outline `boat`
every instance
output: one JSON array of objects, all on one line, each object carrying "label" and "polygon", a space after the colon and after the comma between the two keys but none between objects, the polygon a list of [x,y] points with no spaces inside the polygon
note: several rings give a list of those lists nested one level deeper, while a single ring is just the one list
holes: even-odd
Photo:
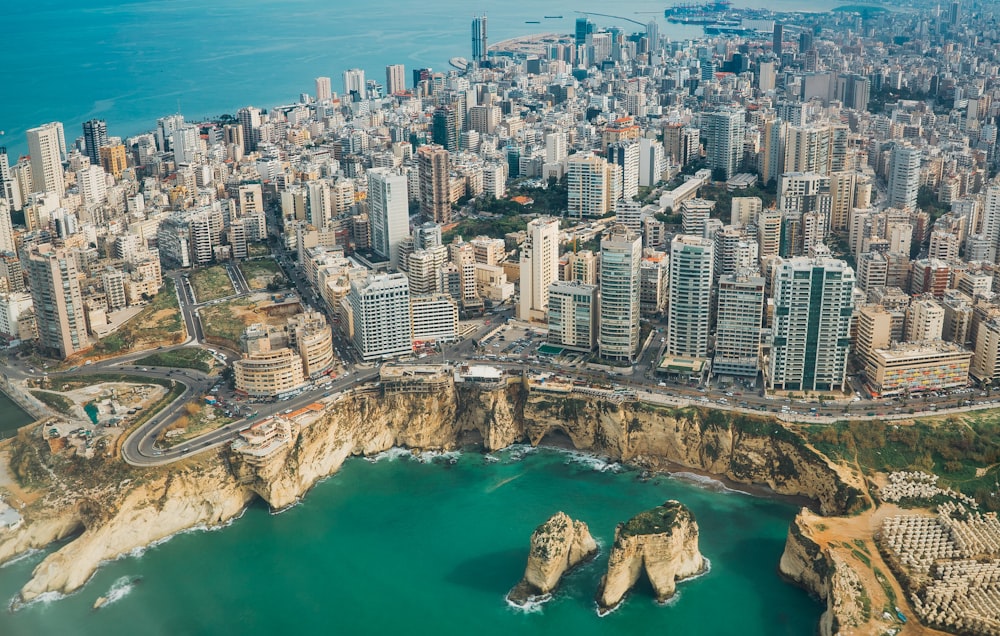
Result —
[{"label": "boat", "polygon": [[562,15],[554,16],[549,16],[547,15],[543,17],[546,19],[562,19],[563,17]]},{"label": "boat", "polygon": [[532,21],[525,21],[525,24],[540,24],[540,21],[536,20]]}]

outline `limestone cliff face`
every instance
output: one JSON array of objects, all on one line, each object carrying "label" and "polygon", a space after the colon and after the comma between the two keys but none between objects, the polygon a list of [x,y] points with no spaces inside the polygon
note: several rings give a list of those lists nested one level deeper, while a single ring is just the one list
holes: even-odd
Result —
[{"label": "limestone cliff face", "polygon": [[645,572],[653,587],[659,601],[664,601],[675,594],[676,581],[699,574],[706,568],[705,561],[698,549],[698,526],[691,512],[679,502],[671,500],[654,509],[640,514],[616,528],[614,545],[609,556],[608,570],[602,579],[597,596],[599,611],[604,613],[616,607],[638,580],[641,572]]},{"label": "limestone cliff face", "polygon": [[216,461],[207,465],[191,466],[151,475],[149,481],[131,485],[112,508],[106,508],[93,499],[83,499],[61,516],[45,522],[26,524],[20,536],[13,537],[0,548],[0,553],[8,551],[8,544],[29,542],[36,538],[65,536],[67,530],[83,528],[81,535],[42,561],[33,571],[32,578],[20,591],[21,600],[29,601],[45,592],[69,593],[82,586],[102,562],[193,527],[218,525],[240,514],[252,497],[252,493],[240,487],[221,463]]},{"label": "limestone cliff face", "polygon": [[53,504],[27,516],[25,524],[13,532],[0,535],[0,564],[26,549],[41,547],[82,530],[81,535],[42,562],[22,593],[27,600],[47,591],[70,592],[85,583],[99,563],[192,526],[220,524],[237,515],[256,494],[277,510],[293,503],[319,480],[333,474],[350,455],[371,455],[398,446],[420,449],[451,449],[462,443],[479,440],[490,451],[524,440],[537,444],[556,431],[568,436],[576,448],[654,468],[665,468],[671,463],[722,475],[744,483],[765,483],[780,493],[817,498],[825,514],[849,512],[859,501],[858,491],[844,484],[828,462],[779,425],[768,421],[698,409],[658,409],[635,404],[616,405],[602,400],[538,396],[515,384],[502,390],[452,386],[432,394],[402,394],[383,396],[370,391],[349,395],[329,407],[316,422],[301,428],[293,442],[263,463],[250,463],[231,452],[158,469],[124,469],[133,479],[127,487],[100,483],[89,490],[53,488]]},{"label": "limestone cliff face", "polygon": [[508,593],[508,600],[517,604],[523,604],[535,597],[547,595],[555,590],[564,574],[581,563],[593,557],[597,551],[597,545],[585,523],[573,520],[562,512],[558,512],[547,521],[536,528],[531,537],[529,555],[524,576],[520,583]]},{"label": "limestone cliff face", "polygon": [[786,545],[779,564],[779,570],[783,575],[827,603],[827,609],[821,616],[819,628],[821,636],[830,636],[864,624],[863,610],[858,605],[862,584],[856,572],[836,553],[822,547],[813,539],[810,524],[818,522],[819,518],[804,508],[791,524],[786,541]]},{"label": "limestone cliff face", "polygon": [[614,404],[606,401],[574,398],[555,399],[534,394],[526,400],[523,416],[526,436],[535,445],[556,431],[568,436],[576,448],[608,455],[615,459],[662,469],[672,463],[726,477],[740,483],[764,484],[780,494],[805,496],[817,500],[824,514],[842,514],[864,505],[860,490],[846,484],[826,458],[808,448],[799,438],[776,422],[744,415],[696,408],[676,409],[650,407],[639,403]]}]

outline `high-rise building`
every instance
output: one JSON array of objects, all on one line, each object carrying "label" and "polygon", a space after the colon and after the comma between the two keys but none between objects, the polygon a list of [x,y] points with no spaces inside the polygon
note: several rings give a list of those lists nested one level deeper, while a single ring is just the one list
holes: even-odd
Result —
[{"label": "high-rise building", "polygon": [[408,193],[406,176],[386,168],[374,168],[367,171],[369,214],[372,248],[379,255],[389,260],[394,268],[399,268],[399,245],[409,234],[408,213]]},{"label": "high-rise building", "polygon": [[982,218],[982,233],[986,240],[986,260],[996,263],[1000,252],[1000,186],[992,185],[987,188]]},{"label": "high-rise building", "polygon": [[669,275],[670,280],[668,294],[666,351],[669,355],[690,358],[704,358],[708,355],[714,258],[714,245],[711,240],[698,236],[680,234],[671,240]]},{"label": "high-rise building", "polygon": [[598,319],[598,287],[594,285],[575,281],[558,281],[549,285],[548,342],[558,346],[574,350],[587,352],[592,351],[596,343]]},{"label": "high-rise building", "polygon": [[916,342],[942,339],[945,317],[944,307],[932,298],[919,298],[912,301],[906,311],[906,340],[910,342]]},{"label": "high-rise building", "polygon": [[712,372],[717,375],[734,375],[755,377],[759,369],[759,362],[762,320],[765,297],[765,281],[763,277],[742,274],[720,276],[718,291],[715,351]]},{"label": "high-rise building", "polygon": [[522,247],[520,266],[520,300],[518,306],[518,319],[526,321],[545,321],[548,308],[548,292],[550,284],[558,280],[559,246],[559,218],[541,217],[529,221],[527,225],[527,237]]},{"label": "high-rise building", "polygon": [[60,139],[62,124],[50,123],[42,126],[30,129],[26,133],[29,150],[33,192],[51,192],[62,198],[65,193],[65,187],[63,169],[60,148],[65,145]]},{"label": "high-rise building", "polygon": [[365,280],[353,280],[347,297],[352,316],[354,345],[363,360],[369,361],[412,353],[412,331],[409,284],[406,275],[402,273],[372,275]]},{"label": "high-rise building", "polygon": [[406,91],[405,78],[405,70],[404,65],[400,64],[386,65],[386,91],[387,95],[392,95],[402,93]]},{"label": "high-rise building", "polygon": [[780,60],[783,50],[783,25],[780,23],[776,23],[773,28],[772,47],[772,51],[778,58]]},{"label": "high-rise building", "polygon": [[758,71],[757,75],[758,83],[758,87],[761,93],[775,90],[776,80],[776,75],[775,70],[776,62],[772,60],[758,62]]},{"label": "high-rise building", "polygon": [[0,253],[16,252],[16,247],[13,234],[11,215],[11,204],[5,199],[0,198]]},{"label": "high-rise building", "polygon": [[321,103],[330,100],[332,97],[332,86],[330,77],[317,77],[315,80],[315,94],[317,102]]},{"label": "high-rise building", "polygon": [[638,194],[639,183],[640,151],[640,144],[636,141],[621,141],[608,145],[606,155],[608,162],[619,166],[620,180],[618,188],[620,198],[630,200]]},{"label": "high-rise building", "polygon": [[100,165],[91,165],[83,169],[77,171],[77,183],[85,205],[98,204],[104,204],[107,200],[106,173]]},{"label": "high-rise building", "polygon": [[763,146],[759,163],[759,173],[764,184],[768,184],[778,179],[781,174],[785,172],[785,148],[788,124],[779,118],[772,118],[765,121],[762,133],[762,142]]},{"label": "high-rise building", "polygon": [[579,153],[569,157],[567,161],[568,214],[569,218],[602,217],[613,209],[614,202],[618,199],[619,189],[618,166],[611,166],[602,158],[589,153]]},{"label": "high-rise building", "polygon": [[107,173],[112,175],[116,180],[120,179],[122,175],[128,166],[125,146],[119,142],[103,146],[98,151],[100,161],[100,165]]},{"label": "high-rise building", "polygon": [[11,168],[6,147],[0,146],[0,199],[6,200],[10,205],[11,209],[18,210],[23,207],[23,199],[20,185]]},{"label": "high-rise building", "polygon": [[456,152],[459,150],[459,132],[458,121],[454,107],[449,105],[443,105],[436,108],[433,113],[432,122],[432,130],[433,142],[438,145],[443,146],[447,151]]},{"label": "high-rise building", "polygon": [[825,175],[829,173],[831,152],[830,144],[831,140],[830,128],[826,126],[790,126],[787,131],[785,142],[784,172],[792,172],[815,173]]},{"label": "high-rise building", "polygon": [[366,88],[365,71],[362,69],[354,68],[343,71],[344,95],[353,99],[353,101],[363,101],[366,96]]},{"label": "high-rise building", "polygon": [[921,150],[911,146],[898,143],[893,147],[890,159],[888,186],[889,206],[912,210],[916,208],[920,179]]},{"label": "high-rise building", "polygon": [[717,172],[726,181],[739,171],[743,159],[744,149],[744,112],[739,109],[723,109],[718,111],[707,113],[702,118],[702,123],[707,136],[706,150],[708,167]]},{"label": "high-rise building", "polygon": [[471,26],[472,58],[473,63],[480,65],[488,59],[488,50],[487,15],[477,17],[473,18]]},{"label": "high-rise building", "polygon": [[773,280],[774,316],[772,349],[767,382],[772,389],[791,390],[830,391],[844,388],[853,306],[854,270],[843,261],[823,256],[791,258],[778,263]]},{"label": "high-rise building", "polygon": [[587,36],[594,32],[595,23],[584,17],[576,18],[575,29],[575,44],[579,47],[587,44]]},{"label": "high-rise building", "polygon": [[107,126],[106,121],[101,119],[92,119],[82,123],[86,154],[90,159],[92,165],[100,165],[99,149],[108,144]]},{"label": "high-rise building", "polygon": [[260,139],[261,115],[261,110],[252,106],[240,108],[237,112],[237,118],[243,130],[243,149],[248,152],[255,150]]},{"label": "high-rise building", "polygon": [[679,165],[683,166],[697,158],[700,152],[699,140],[700,136],[698,129],[687,127],[680,123],[664,125],[663,132],[663,141],[666,155]]},{"label": "high-rise building", "polygon": [[421,214],[439,224],[448,224],[451,219],[450,186],[450,161],[448,151],[439,145],[425,145],[418,148],[417,153],[417,159],[419,174],[419,195]]},{"label": "high-rise building", "polygon": [[28,252],[27,267],[40,345],[64,359],[88,346],[82,294],[80,288],[77,267],[77,255],[74,251],[55,247],[47,243],[33,246]]},{"label": "high-rise building", "polygon": [[604,359],[631,363],[638,351],[640,310],[640,269],[642,253],[641,236],[619,223],[609,229],[609,234],[601,242],[600,277],[600,307],[598,344],[600,356]]}]

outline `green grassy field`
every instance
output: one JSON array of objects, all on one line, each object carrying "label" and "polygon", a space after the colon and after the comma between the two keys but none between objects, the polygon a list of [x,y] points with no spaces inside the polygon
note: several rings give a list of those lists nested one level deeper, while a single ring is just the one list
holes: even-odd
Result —
[{"label": "green grassy field", "polygon": [[217,265],[192,272],[190,276],[191,285],[194,289],[197,303],[201,303],[229,296],[236,293],[225,267]]},{"label": "green grassy field", "polygon": [[259,259],[261,260],[243,261],[238,265],[243,274],[251,290],[261,290],[266,289],[268,285],[276,275],[283,278],[280,267],[273,259]]},{"label": "green grassy field", "polygon": [[213,369],[213,357],[205,350],[191,347],[169,351],[158,352],[135,361],[137,365],[195,369],[207,373]]}]

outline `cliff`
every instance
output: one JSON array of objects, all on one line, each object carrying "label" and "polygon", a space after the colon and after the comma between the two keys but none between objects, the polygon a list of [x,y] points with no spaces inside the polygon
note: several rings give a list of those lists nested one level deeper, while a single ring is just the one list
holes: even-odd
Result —
[{"label": "cliff", "polygon": [[497,390],[453,386],[435,393],[382,395],[368,390],[349,395],[328,407],[316,421],[302,427],[291,443],[264,460],[252,462],[229,450],[157,469],[132,469],[113,457],[96,464],[75,457],[72,463],[50,456],[37,428],[30,443],[19,437],[12,467],[22,481],[35,481],[52,495],[25,516],[26,523],[14,532],[0,534],[0,563],[29,548],[41,547],[77,532],[81,534],[41,563],[22,593],[25,600],[47,591],[71,592],[85,582],[100,563],[193,526],[220,524],[236,515],[257,495],[277,510],[292,504],[319,480],[335,472],[350,455],[371,455],[396,447],[447,450],[464,443],[481,443],[490,451],[524,440],[536,444],[564,434],[577,448],[656,469],[674,464],[723,475],[738,482],[767,484],[779,493],[805,496],[819,501],[824,512],[847,512],[861,504],[860,491],[844,483],[835,468],[782,426],[771,421],[697,409],[657,409],[634,403],[619,405],[599,400],[535,396],[516,385]]},{"label": "cliff", "polygon": [[547,521],[535,529],[531,536],[529,554],[523,579],[508,594],[508,600],[520,606],[531,600],[551,594],[557,587],[563,575],[581,563],[593,557],[597,552],[597,545],[585,523],[573,520],[562,512],[558,512]]},{"label": "cliff", "polygon": [[148,471],[146,478],[103,493],[94,491],[81,493],[78,499],[63,507],[56,507],[31,518],[0,543],[0,562],[29,547],[43,547],[52,541],[79,533],[73,540],[47,557],[34,569],[31,580],[20,591],[20,601],[29,601],[46,592],[69,593],[83,586],[102,562],[154,543],[181,531],[194,527],[219,525],[240,514],[252,498],[252,493],[240,488],[224,465],[217,461],[187,465],[168,471]]},{"label": "cliff", "polygon": [[676,581],[694,576],[704,571],[706,564],[698,548],[698,526],[691,512],[679,502],[671,500],[656,508],[639,514],[616,528],[614,544],[609,557],[608,570],[601,581],[597,597],[599,612],[603,614],[615,608],[636,583],[643,570],[650,581],[659,601],[664,601],[675,594]]},{"label": "cliff", "polygon": [[823,514],[844,514],[867,506],[866,496],[861,490],[847,483],[837,468],[825,457],[807,446],[800,437],[773,419],[692,407],[681,409],[655,407],[636,402],[617,405],[606,401],[574,398],[554,399],[550,397],[533,395],[527,399],[523,411],[525,434],[532,444],[542,443],[550,436],[566,435],[575,448],[607,455],[616,460],[642,465],[655,470],[677,465],[723,476],[740,483],[765,485],[780,494],[804,496],[817,501]]},{"label": "cliff", "polygon": [[815,530],[813,526],[820,519],[804,508],[791,524],[787,537],[785,548],[779,563],[779,571],[786,577],[826,603],[827,607],[820,619],[819,631],[822,636],[853,632],[853,628],[863,627],[871,617],[861,604],[863,598],[868,598],[858,574],[847,562],[839,552],[821,544],[814,536]]}]

